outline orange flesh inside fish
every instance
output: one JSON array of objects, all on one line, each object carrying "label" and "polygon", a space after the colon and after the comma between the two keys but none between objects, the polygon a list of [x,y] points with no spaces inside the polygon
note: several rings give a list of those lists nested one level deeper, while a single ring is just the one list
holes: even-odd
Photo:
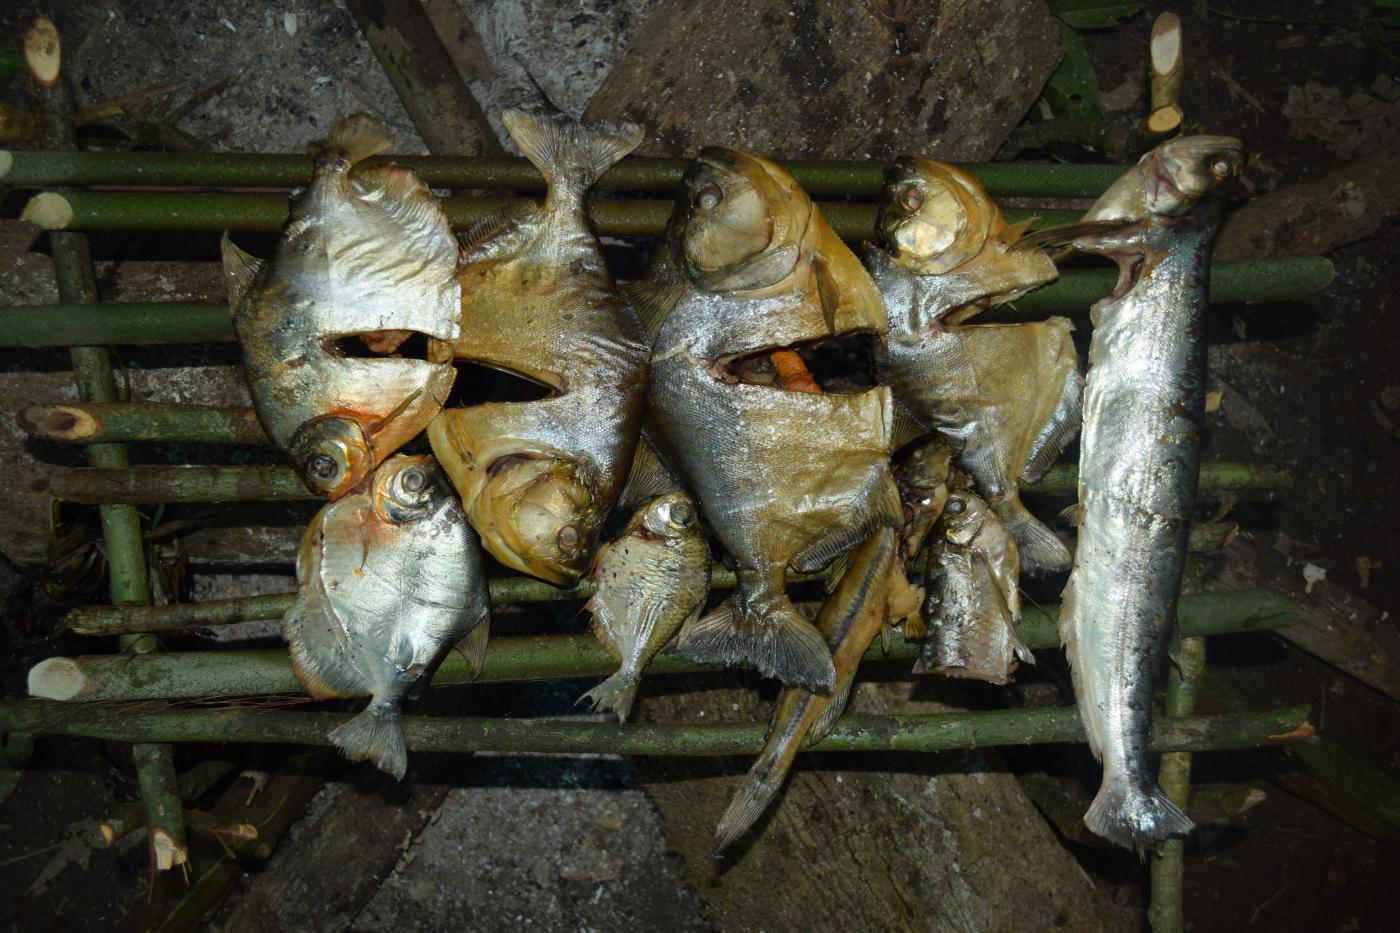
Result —
[{"label": "orange flesh inside fish", "polygon": [[777,350],[772,352],[771,359],[778,372],[778,384],[784,390],[821,394],[822,390],[809,371],[799,353],[793,350]]}]

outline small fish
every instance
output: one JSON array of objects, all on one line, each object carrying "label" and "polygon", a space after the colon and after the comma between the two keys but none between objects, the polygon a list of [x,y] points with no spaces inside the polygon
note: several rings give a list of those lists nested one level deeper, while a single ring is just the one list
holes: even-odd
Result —
[{"label": "small fish", "polygon": [[[886,327],[883,305],[873,282],[790,175],[766,159],[729,150],[706,148],[687,172],[666,240],[644,288],[634,291],[644,320],[655,334],[646,432],[671,471],[695,494],[705,519],[734,563],[738,581],[734,597],[683,631],[677,645],[685,657],[700,662],[752,665],[767,675],[826,694],[835,688],[837,675],[826,640],[795,608],[785,592],[786,573],[819,570],[879,532],[900,526],[901,506],[889,468],[893,408],[889,391],[881,386],[850,393],[822,392],[802,366],[798,346],[851,334],[880,334]],[[846,606],[837,615],[860,614]]]},{"label": "small fish", "polygon": [[619,671],[580,698],[592,701],[594,709],[614,710],[620,723],[625,721],[633,704],[643,669],[683,626],[699,616],[708,595],[710,576],[710,551],[692,498],[682,491],[656,497],[636,511],[619,538],[600,546],[591,575],[597,588],[585,607],[591,612],[594,635],[621,664]]},{"label": "small fish", "polygon": [[1174,628],[1199,468],[1206,362],[1203,316],[1207,301],[1210,251],[1224,195],[1246,161],[1240,141],[1229,137],[1199,136],[1169,140],[1147,154],[1102,196],[1085,217],[1086,222],[1116,221],[1128,224],[1117,231],[1076,240],[1076,249],[1112,257],[1120,269],[1115,291],[1094,306],[1078,487],[1079,533],[1073,569],[1063,595],[1060,626],[1072,669],[1077,699],[1092,751],[1103,763],[1103,782],[1083,821],[1090,830],[1122,846],[1137,848],[1191,830],[1192,823],[1162,791],[1148,765],[1148,738],[1153,693],[1162,653]]},{"label": "small fish", "polygon": [[880,244],[867,247],[866,262],[886,299],[891,331],[875,358],[877,376],[892,387],[898,405],[920,430],[939,432],[959,447],[958,462],[974,477],[978,489],[1017,542],[1025,569],[1039,573],[1069,569],[1070,552],[1054,533],[1031,514],[1020,501],[1018,482],[1039,479],[1078,431],[1081,381],[1068,319],[1006,325],[964,325],[957,323],[987,307],[1011,300],[1056,278],[1055,264],[1039,249],[1021,247],[1022,226],[1006,227],[995,204],[971,174],[945,164],[906,157],[891,168],[877,222]]},{"label": "small fish", "polygon": [[400,454],[385,462],[359,490],[323,507],[305,532],[297,561],[298,595],[282,622],[295,674],[316,699],[371,695],[370,705],[354,719],[332,731],[328,737],[352,760],[372,760],[380,769],[401,779],[406,769],[406,747],[400,719],[400,702],[424,687],[448,650],[458,644],[479,671],[481,660],[476,634],[485,631],[489,614],[489,598],[480,547],[457,498],[432,457]]},{"label": "small fish", "polygon": [[1021,617],[1018,556],[1015,543],[984,500],[971,491],[964,477],[954,483],[930,546],[922,615],[928,638],[914,667],[914,673],[936,673],[1006,685],[1019,660],[1033,665],[1035,656],[1016,638],[1015,627]]},{"label": "small fish", "polygon": [[[455,372],[436,341],[454,341],[459,334],[460,288],[456,279],[457,243],[435,197],[412,172],[392,165],[357,166],[391,145],[384,126],[365,113],[336,119],[326,141],[315,148],[315,173],[311,184],[293,200],[289,219],[270,262],[253,258],[223,237],[223,260],[235,326],[242,348],[253,401],[269,437],[288,454],[310,491],[335,499],[357,487],[378,465],[426,427],[449,395]],[[422,350],[405,343],[414,335],[424,335]]]},{"label": "small fish", "polygon": [[922,551],[929,535],[943,512],[949,496],[949,485],[956,470],[952,467],[953,451],[946,441],[936,435],[912,448],[893,469],[904,510],[904,521],[901,533],[902,556],[905,561],[911,561]]},{"label": "small fish", "polygon": [[591,565],[603,522],[626,480],[640,433],[649,349],[641,325],[605,266],[602,250],[586,215],[586,193],[596,179],[637,145],[643,135],[637,125],[582,125],[563,116],[508,110],[501,116],[506,129],[549,184],[544,205],[524,201],[464,234],[461,277],[463,330],[452,355],[533,381],[549,390],[546,398],[523,402],[493,402],[445,410],[428,429],[433,450],[449,474],[486,549],[505,565],[561,586],[571,584]]}]

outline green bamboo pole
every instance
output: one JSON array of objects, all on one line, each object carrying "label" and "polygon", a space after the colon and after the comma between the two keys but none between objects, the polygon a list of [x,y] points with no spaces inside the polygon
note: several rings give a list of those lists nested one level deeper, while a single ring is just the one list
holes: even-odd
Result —
[{"label": "green bamboo pole", "polygon": [[[48,658],[31,669],[28,681],[31,695],[44,699],[70,701],[123,701],[293,694],[303,692],[292,671],[285,648],[157,653],[143,656],[93,655]],[[588,634],[492,638],[479,676],[458,653],[449,653],[432,681],[437,686],[590,678],[612,674],[618,663]],[[1298,617],[1298,608],[1287,599],[1263,590],[1184,596],[1179,605],[1179,624],[1185,636],[1268,630],[1293,623]],[[1057,625],[1059,606],[1027,607],[1018,626],[1018,638],[1031,649],[1055,649],[1061,644]],[[907,643],[896,633],[887,655],[878,641],[866,654],[866,662],[913,659],[920,649],[919,643]],[[673,654],[658,655],[646,669],[649,674],[688,673],[712,668],[694,665]],[[276,618],[291,603],[291,594],[281,597],[261,597],[257,610]]]},{"label": "green bamboo pole", "polygon": [[[148,825],[148,846],[153,867],[160,871],[188,861],[181,804],[170,747],[138,742],[132,750]],[[25,33],[24,50],[30,90],[36,101],[43,140],[56,149],[77,150],[71,100],[62,80],[60,38],[51,20],[39,16]],[[99,507],[112,602],[117,605],[150,604],[144,543],[138,513],[128,504],[104,504]],[[79,233],[55,232],[50,234],[51,253],[59,299],[64,304],[95,305],[99,299],[87,236]],[[109,353],[102,347],[74,346],[69,353],[80,399],[85,402],[109,403],[118,400]],[[117,443],[89,444],[86,456],[93,469],[121,472],[128,466],[126,449]],[[122,636],[120,642],[125,651],[136,653],[152,652],[157,646],[153,635],[135,633]]]},{"label": "green bamboo pole", "polygon": [[[181,799],[186,802],[193,802],[235,768],[232,761],[206,760],[180,775],[177,782]],[[99,823],[98,828],[104,842],[109,848],[128,833],[146,824],[144,807],[138,800],[121,807]]]},{"label": "green bamboo pole", "polygon": [[[10,155],[9,166],[0,172],[0,183],[19,188],[118,186],[291,188],[311,181],[311,161],[305,154],[178,153],[0,151],[0,167]],[[1122,165],[1072,165],[1057,163],[959,163],[977,177],[993,196],[1076,198],[1095,198],[1126,170]],[[383,156],[373,162],[393,162],[413,170],[431,187],[461,189],[540,190],[544,181],[536,169],[524,158],[476,158],[429,156]],[[786,160],[782,163],[804,189],[813,194],[876,197],[882,192],[887,163],[867,161]],[[678,186],[690,160],[628,157],[604,174],[594,186],[597,190],[670,192]]]},{"label": "green bamboo pole", "polygon": [[[1183,881],[1185,840],[1169,839],[1162,843],[1152,857],[1150,899],[1148,917],[1153,933],[1181,933],[1184,929]],[[1182,638],[1178,673],[1169,674],[1166,698],[1166,714],[1174,719],[1194,715],[1200,678],[1206,664],[1206,643],[1202,637]],[[1163,754],[1159,768],[1159,783],[1170,799],[1185,811],[1189,804],[1192,761],[1190,752],[1172,752]]]},{"label": "green bamboo pole", "polygon": [[131,442],[247,444],[265,445],[270,443],[253,409],[236,406],[180,405],[147,402],[30,405],[17,415],[18,425],[33,437],[64,443]]},{"label": "green bamboo pole", "polygon": [[[94,307],[74,305],[0,307],[0,347],[134,344],[231,342],[236,338],[226,303],[167,302],[163,303],[109,303]],[[1210,296],[1212,302],[1275,301],[1295,299],[1323,290],[1336,275],[1332,263],[1324,257],[1294,257],[1290,258],[1217,263],[1212,269]],[[1085,308],[1112,291],[1116,272],[1092,270],[1064,270],[1057,281],[1025,296],[1015,306],[1024,314]]]},{"label": "green bamboo pole", "polygon": [[[155,504],[169,502],[203,502],[309,500],[318,498],[307,490],[290,467],[276,466],[139,466],[122,469],[76,468],[54,472],[50,485],[55,498],[80,503]],[[1270,492],[1291,487],[1291,478],[1285,469],[1271,464],[1205,463],[1200,472],[1200,491],[1204,494],[1224,492]],[[1056,495],[1074,495],[1077,465],[1060,463],[1036,483],[1023,486],[1022,491]]]},{"label": "green bamboo pole", "polygon": [[[766,730],[764,723],[682,724],[617,723],[567,720],[406,716],[403,721],[409,749],[421,752],[603,754],[703,757],[752,754],[761,748]],[[144,742],[247,742],[325,746],[327,732],[352,718],[350,714],[245,708],[144,709],[122,704],[61,705],[31,701],[0,701],[0,729]],[[842,718],[824,741],[803,748],[806,752],[935,752],[959,749],[1085,741],[1076,707],[885,716],[851,715]],[[1307,721],[1307,705],[1263,712],[1160,720],[1154,724],[1150,747],[1160,751],[1225,749],[1283,745]]]},{"label": "green bamboo pole", "polygon": [[[217,232],[225,231],[276,232],[285,224],[288,214],[288,198],[277,194],[67,191],[36,194],[27,204],[20,218],[49,230],[115,231],[131,230]],[[613,236],[657,236],[662,232],[674,206],[670,200],[635,200],[591,199],[588,209],[598,234]],[[836,233],[849,241],[873,237],[877,205],[872,203],[837,202],[820,205]],[[440,202],[452,227],[462,229],[501,211],[514,200],[506,197],[448,197]],[[1007,209],[1003,212],[1010,223],[1035,216],[1043,225],[1074,222],[1081,216],[1078,211]]]}]

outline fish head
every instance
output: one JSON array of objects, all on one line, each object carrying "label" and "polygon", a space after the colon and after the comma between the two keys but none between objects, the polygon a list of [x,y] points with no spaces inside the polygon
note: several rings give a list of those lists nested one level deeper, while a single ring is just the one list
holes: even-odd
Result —
[{"label": "fish head", "polygon": [[576,462],[562,457],[530,454],[511,454],[496,459],[487,470],[487,480],[468,506],[469,516],[484,545],[503,564],[558,585],[573,584],[588,567],[594,554],[603,518],[597,499]]},{"label": "fish head", "polygon": [[625,534],[642,534],[653,538],[676,539],[695,534],[698,527],[698,510],[689,493],[678,491],[659,496],[649,502],[633,517]]},{"label": "fish head", "polygon": [[455,494],[447,482],[441,469],[431,456],[398,454],[390,458],[375,473],[371,484],[370,497],[375,513],[384,521],[397,526],[427,518],[455,499]]},{"label": "fish head", "polygon": [[716,147],[706,147],[685,173],[670,235],[692,280],[713,291],[759,288],[779,282],[792,271],[800,255],[799,245],[812,210],[811,201],[781,168],[758,156]]},{"label": "fish head", "polygon": [[289,454],[301,478],[310,491],[334,500],[359,486],[375,467],[374,454],[363,426],[357,419],[341,416],[325,416],[308,421],[297,430],[288,447]]},{"label": "fish head", "polygon": [[877,232],[880,242],[898,262],[918,274],[933,275],[946,273],[968,262],[980,253],[1000,219],[999,211],[976,179],[956,166],[905,156],[893,163],[886,172],[884,190],[877,216]]},{"label": "fish head", "polygon": [[965,488],[957,488],[950,491],[941,519],[945,541],[959,547],[969,547],[980,532],[989,512],[988,506],[981,498]]},{"label": "fish head", "polygon": [[951,448],[940,439],[933,439],[914,448],[895,468],[894,473],[903,509],[903,536],[906,556],[911,557],[921,549],[929,531],[942,513],[948,500],[953,469]]},{"label": "fish head", "polygon": [[1179,216],[1188,212],[1198,203],[1225,194],[1243,171],[1247,161],[1242,142],[1234,137],[1199,135],[1173,139],[1163,143],[1143,157],[1142,165],[1147,210],[1151,213],[1164,216]]}]

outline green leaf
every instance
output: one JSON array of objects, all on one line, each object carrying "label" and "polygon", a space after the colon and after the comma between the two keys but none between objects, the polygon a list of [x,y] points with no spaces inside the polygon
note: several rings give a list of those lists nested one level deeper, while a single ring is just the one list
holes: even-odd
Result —
[{"label": "green leaf", "polygon": [[1051,13],[1067,25],[1077,29],[1090,29],[1111,28],[1121,21],[1139,12],[1143,6],[1142,0],[1048,0],[1048,6]]},{"label": "green leaf", "polygon": [[1064,55],[1058,67],[1048,81],[1044,91],[1044,96],[1058,118],[1094,119],[1103,115],[1096,74],[1082,39],[1073,29],[1064,26]]}]

